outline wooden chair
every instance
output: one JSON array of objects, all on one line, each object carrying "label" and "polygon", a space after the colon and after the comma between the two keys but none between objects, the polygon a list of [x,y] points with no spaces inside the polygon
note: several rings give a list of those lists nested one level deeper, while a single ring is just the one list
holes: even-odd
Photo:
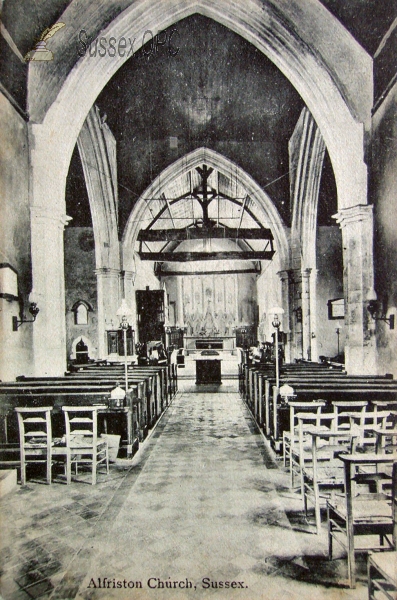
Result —
[{"label": "wooden chair", "polygon": [[397,401],[395,400],[371,400],[370,404],[373,411],[373,412],[377,412],[379,410],[386,410],[390,411],[396,415],[397,415]]},{"label": "wooden chair", "polygon": [[343,465],[338,459],[340,453],[351,451],[355,434],[351,431],[334,431],[314,430],[309,432],[311,440],[311,461],[302,464],[303,496],[304,506],[306,517],[308,516],[308,502],[312,503],[314,507],[316,528],[317,535],[319,535],[321,530],[321,500],[332,498],[337,490],[343,491],[344,487],[344,480]]},{"label": "wooden chair", "polygon": [[397,429],[379,428],[374,431],[376,439],[376,453],[379,454],[384,453],[389,454],[393,454],[397,461]]},{"label": "wooden chair", "polygon": [[298,444],[293,443],[290,450],[290,466],[294,471],[294,475],[299,477],[302,501],[304,499],[304,483],[303,470],[312,464],[312,440],[310,433],[314,431],[319,431],[326,432],[331,430],[334,417],[333,413],[324,413],[320,411],[319,413],[296,413],[295,417],[298,421]]},{"label": "wooden chair", "polygon": [[[329,559],[332,559],[333,540],[338,543],[347,551],[349,586],[354,588],[356,584],[355,563],[355,553],[371,550],[386,550],[392,548],[396,549],[397,529],[397,462],[393,462],[393,456],[376,454],[356,454],[340,455],[340,459],[344,465],[344,477],[345,491],[344,496],[327,501]],[[385,470],[385,479],[388,480],[387,466],[393,464],[392,475],[391,493],[365,493],[357,493],[358,486],[353,486],[361,467],[375,466],[379,476],[381,468]],[[356,536],[365,536],[366,546],[356,547]]]},{"label": "wooden chair", "polygon": [[364,426],[365,416],[368,405],[368,401],[351,401],[337,400],[332,402],[333,409],[335,417],[333,424],[333,430],[350,429],[350,420],[352,416],[359,417],[359,426]]},{"label": "wooden chair", "polygon": [[46,478],[47,484],[51,484],[52,450],[53,445],[52,438],[51,415],[52,407],[16,407],[15,410],[17,414],[19,431],[20,451],[21,477],[21,484],[25,486],[26,480],[26,464],[46,464]]},{"label": "wooden chair", "polygon": [[101,464],[105,464],[107,475],[109,472],[109,464],[108,445],[106,440],[98,438],[97,427],[97,419],[98,411],[102,409],[106,409],[106,406],[62,406],[65,416],[66,438],[66,468],[67,484],[71,484],[71,477],[72,463],[76,468],[76,476],[78,473],[78,464],[87,464],[91,465],[92,475],[92,485],[96,485],[97,469]]},{"label": "wooden chair", "polygon": [[289,467],[290,475],[290,487],[294,487],[294,477],[295,471],[293,461],[294,447],[299,441],[299,430],[297,414],[309,413],[313,416],[313,420],[310,420],[310,427],[318,427],[320,424],[320,414],[322,409],[326,404],[326,400],[320,400],[311,402],[293,401],[288,401],[289,409],[289,417],[290,431],[283,431],[283,465]]},{"label": "wooden chair", "polygon": [[[367,412],[363,415],[356,413],[350,413],[350,429],[355,428],[360,434],[357,440],[357,447],[360,447],[363,451],[378,452],[377,447],[378,443],[376,435],[376,431],[390,431],[390,438],[395,430],[393,427],[393,421],[388,421],[393,414],[389,411],[381,410],[383,411],[375,410],[377,411]],[[386,433],[382,443],[386,443]]]},{"label": "wooden chair", "polygon": [[397,551],[392,551],[373,554],[371,552],[368,558],[368,600],[379,600],[382,598],[389,600],[395,600],[397,597]]}]

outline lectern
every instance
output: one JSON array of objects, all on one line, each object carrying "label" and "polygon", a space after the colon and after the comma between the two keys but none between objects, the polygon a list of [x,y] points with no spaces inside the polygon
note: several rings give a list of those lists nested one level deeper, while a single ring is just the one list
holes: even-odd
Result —
[{"label": "lectern", "polygon": [[196,385],[205,384],[221,384],[221,364],[222,360],[219,356],[218,352],[214,350],[205,350],[199,354],[201,355],[193,360],[196,362]]}]

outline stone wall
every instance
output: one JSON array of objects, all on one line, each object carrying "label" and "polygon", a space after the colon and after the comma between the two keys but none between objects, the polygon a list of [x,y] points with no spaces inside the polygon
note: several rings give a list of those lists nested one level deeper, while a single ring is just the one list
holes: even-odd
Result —
[{"label": "stone wall", "polygon": [[[80,340],[82,336],[84,341],[88,345],[90,358],[98,358],[98,334],[97,295],[97,281],[95,273],[95,253],[92,228],[86,227],[73,227],[65,230],[65,285],[66,319],[67,359],[71,359],[73,343],[76,339]],[[93,308],[88,313],[88,325],[76,325],[73,307],[77,301],[84,301]]]},{"label": "stone wall", "polygon": [[[374,247],[375,251],[375,288],[378,298],[381,302],[386,316],[397,313],[397,230],[396,225],[397,201],[397,82],[373,116],[372,161],[372,175],[370,183],[370,198],[374,205],[375,229]],[[397,329],[391,330],[386,323],[379,320],[376,324],[378,356],[378,370],[380,374],[390,372],[397,376]]]},{"label": "stone wall", "polygon": [[[91,227],[73,227],[65,229],[65,289],[66,311],[67,349],[68,360],[73,356],[73,344],[81,339],[88,345],[90,358],[101,358],[98,348],[98,318],[97,277],[95,271],[95,253],[93,231]],[[136,306],[135,290],[144,289],[148,286],[151,290],[160,288],[160,283],[153,271],[153,262],[141,261],[136,257],[136,278],[133,286],[126,285],[126,300],[132,314],[130,322],[137,333]],[[75,314],[72,309],[77,301],[84,301],[93,309],[88,311],[88,325],[75,325]],[[105,330],[119,329],[119,318],[116,314],[106,319]],[[121,302],[122,292],[120,283],[119,297]],[[105,339],[105,353],[107,347]]]},{"label": "stone wall", "polygon": [[[9,263],[18,273],[18,290],[25,307],[25,315],[29,318],[28,307],[32,283],[31,278],[30,241],[29,177],[29,153],[27,125],[4,96],[0,92],[0,112],[1,132],[0,155],[0,263]],[[1,340],[0,379],[10,380],[21,374],[30,374],[32,367],[32,333],[34,324],[24,324],[16,332],[12,331],[12,316],[20,317],[20,306],[17,300],[0,298],[0,336]]]},{"label": "stone wall", "polygon": [[[317,347],[318,355],[322,355],[332,357],[337,355],[337,340],[336,327],[337,321],[328,319],[328,300],[339,298],[343,297],[343,273],[342,242],[341,231],[339,227],[335,226],[329,227],[319,227],[317,231],[317,278],[316,329],[315,333],[317,340]],[[344,347],[345,333],[344,320],[339,318],[339,323],[342,325],[340,333],[340,352]]]}]

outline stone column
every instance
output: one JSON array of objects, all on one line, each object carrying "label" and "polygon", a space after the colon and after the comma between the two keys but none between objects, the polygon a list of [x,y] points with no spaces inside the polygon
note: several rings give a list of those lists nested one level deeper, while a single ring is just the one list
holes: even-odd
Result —
[{"label": "stone column", "polygon": [[183,289],[183,279],[180,275],[177,278],[177,322],[179,326],[183,327],[184,325],[184,312]]},{"label": "stone column", "polygon": [[343,252],[344,282],[345,314],[346,335],[345,350],[346,371],[350,374],[377,374],[375,333],[371,326],[369,313],[367,309],[369,293],[374,284],[373,261],[373,205],[357,205],[339,211],[334,217],[340,225],[342,230]]},{"label": "stone column", "polygon": [[318,269],[312,269],[310,276],[310,317],[311,339],[311,360],[318,363],[317,329],[317,277]]},{"label": "stone column", "polygon": [[124,271],[124,292],[126,301],[128,305],[132,312],[132,316],[131,325],[136,332],[137,328],[136,305],[135,289],[134,285],[136,276],[136,272],[132,271]]},{"label": "stone column", "polygon": [[302,322],[297,319],[298,311],[302,312],[302,275],[300,269],[291,269],[288,271],[289,283],[289,295],[290,317],[290,358],[291,362],[296,359],[303,359],[302,338]]},{"label": "stone column", "polygon": [[310,279],[311,269],[307,268],[302,270],[302,340],[303,358],[311,361],[311,324],[310,301]]},{"label": "stone column", "polygon": [[97,293],[98,315],[98,359],[104,359],[108,354],[106,334],[106,323],[112,320],[118,328],[118,318],[116,314],[121,301],[119,296],[120,284],[120,271],[116,269],[104,268],[100,268],[95,271],[97,278]]},{"label": "stone column", "polygon": [[66,369],[66,337],[65,304],[64,259],[64,228],[70,219],[64,214],[56,214],[53,207],[31,206],[31,242],[33,289],[29,300],[36,302],[40,312],[33,326],[33,338],[34,372],[36,376],[58,376],[63,375]]},{"label": "stone column", "polygon": [[290,279],[288,271],[284,270],[278,272],[281,282],[281,305],[284,310],[283,321],[283,329],[287,336],[287,342],[285,346],[285,362],[291,362],[291,346],[292,328],[290,308]]}]

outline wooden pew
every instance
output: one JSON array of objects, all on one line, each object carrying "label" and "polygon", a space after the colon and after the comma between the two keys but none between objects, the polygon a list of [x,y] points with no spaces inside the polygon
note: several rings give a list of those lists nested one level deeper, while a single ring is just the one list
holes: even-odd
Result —
[{"label": "wooden pew", "polygon": [[[151,365],[145,366],[128,365],[128,373],[143,374],[145,375],[150,374],[158,375],[160,379],[160,388],[161,390],[159,399],[162,411],[167,405],[168,407],[169,401],[172,397],[171,392],[177,386],[174,384],[170,385],[168,366]],[[94,365],[80,370],[76,374],[82,373],[99,374],[107,373],[112,376],[115,373],[124,374],[124,366],[120,363],[101,366]],[[72,377],[76,373],[71,373]]]},{"label": "wooden pew", "polygon": [[[145,429],[144,436],[146,436],[148,429],[152,427],[159,416],[161,401],[161,391],[158,373],[150,373],[128,372],[128,380],[129,384],[143,382],[145,389],[143,397],[146,401],[145,409],[147,416],[147,425]],[[105,371],[94,373],[82,371],[66,377],[71,381],[87,382],[98,381],[109,381],[117,382],[123,389],[125,386],[125,377],[124,373],[114,371],[110,372]]]},{"label": "wooden pew", "polygon": [[[143,379],[147,382],[146,385],[147,411],[150,428],[154,423],[160,415],[165,405],[167,405],[167,396],[166,394],[167,384],[165,375],[166,369],[160,367],[152,368],[150,367],[129,369],[128,372],[128,380],[131,382],[137,382]],[[67,374],[65,377],[71,380],[89,380],[93,381],[98,380],[104,381],[105,380],[116,382],[124,388],[125,384],[125,377],[124,366],[113,366],[94,367],[89,369],[82,369],[79,371]],[[46,381],[50,384],[61,379],[59,378],[24,378],[20,377],[18,381],[32,382],[41,380]]]},{"label": "wooden pew", "polygon": [[[326,366],[314,363],[309,365],[305,364],[289,365],[283,367],[280,379],[280,387],[285,383],[293,387],[296,395],[294,399],[298,401],[307,401],[325,399],[330,408],[332,400],[347,400],[352,402],[362,400],[384,400],[395,401],[397,397],[397,383],[391,376],[351,376],[340,370],[331,370]],[[255,367],[246,366],[244,371],[246,386],[244,399],[252,412],[260,427],[264,428],[265,433],[273,442],[275,446],[279,449],[282,432],[289,427],[288,418],[288,406],[283,406],[275,388],[275,377],[270,372],[267,364],[262,370]]]},{"label": "wooden pew", "polygon": [[[54,423],[54,435],[61,437],[63,433],[63,416],[61,412],[62,406],[71,405],[83,406],[88,405],[108,404],[111,389],[115,387],[113,381],[112,385],[68,385],[42,386],[21,384],[17,387],[4,384],[0,384],[0,392],[1,412],[3,427],[1,434],[1,442],[7,444],[15,442],[17,438],[17,425],[14,410],[16,406],[40,406],[47,405],[53,407]],[[139,447],[139,430],[145,425],[142,421],[144,417],[140,405],[142,401],[139,395],[141,390],[140,385],[130,385],[130,391],[127,397],[126,407],[120,408],[114,408],[110,407],[102,413],[110,418],[120,416],[125,422],[123,441],[130,455],[134,447]]]}]

